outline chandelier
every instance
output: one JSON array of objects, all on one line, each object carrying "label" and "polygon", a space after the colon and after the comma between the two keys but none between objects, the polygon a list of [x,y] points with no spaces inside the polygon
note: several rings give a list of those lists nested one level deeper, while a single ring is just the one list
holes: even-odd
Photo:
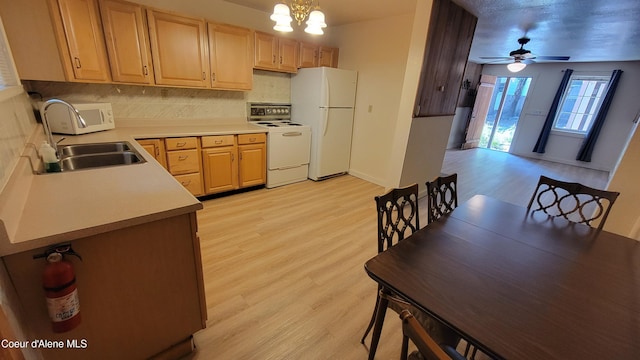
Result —
[{"label": "chandelier", "polygon": [[291,26],[292,19],[291,14],[300,26],[307,17],[305,32],[312,34],[321,35],[324,33],[322,29],[326,27],[325,16],[320,10],[319,3],[312,10],[313,0],[289,0],[275,5],[273,14],[269,18],[277,23],[273,27],[276,31],[286,32],[290,32],[294,30]]}]

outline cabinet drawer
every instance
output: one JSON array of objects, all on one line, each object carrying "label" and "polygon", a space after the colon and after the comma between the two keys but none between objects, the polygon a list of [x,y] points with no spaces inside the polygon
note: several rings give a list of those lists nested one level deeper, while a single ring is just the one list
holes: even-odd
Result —
[{"label": "cabinet drawer", "polygon": [[257,133],[253,134],[242,134],[238,135],[238,144],[242,145],[243,144],[264,143],[266,142],[266,134],[264,133]]},{"label": "cabinet drawer", "polygon": [[197,149],[197,137],[184,137],[182,138],[166,138],[165,141],[166,146],[166,150],[171,151],[169,150],[174,150]]},{"label": "cabinet drawer", "polygon": [[171,151],[167,153],[168,170],[172,175],[200,172],[200,165],[199,154],[197,149],[193,149],[191,150]]},{"label": "cabinet drawer", "polygon": [[211,147],[228,146],[235,144],[235,135],[222,135],[218,136],[203,136],[201,139],[203,148]]},{"label": "cabinet drawer", "polygon": [[193,174],[176,175],[173,177],[195,196],[203,195],[202,181],[202,177],[201,179],[200,173],[191,173]]}]

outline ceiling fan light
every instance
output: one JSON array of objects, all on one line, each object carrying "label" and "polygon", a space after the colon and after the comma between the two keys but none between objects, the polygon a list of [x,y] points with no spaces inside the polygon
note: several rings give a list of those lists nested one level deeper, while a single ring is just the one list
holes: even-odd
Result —
[{"label": "ceiling fan light", "polygon": [[514,63],[511,63],[507,65],[507,69],[511,72],[518,72],[522,70],[526,67],[526,64],[523,63],[519,61],[515,61]]}]

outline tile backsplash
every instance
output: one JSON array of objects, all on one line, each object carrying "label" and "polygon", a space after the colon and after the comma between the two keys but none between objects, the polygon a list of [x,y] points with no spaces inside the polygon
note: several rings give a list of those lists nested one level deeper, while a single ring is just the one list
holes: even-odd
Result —
[{"label": "tile backsplash", "polygon": [[[25,86],[27,90],[39,93],[45,99],[56,97],[72,102],[111,102],[116,120],[123,119],[246,119],[246,102],[290,102],[290,74],[261,71],[255,70],[254,75],[253,89],[247,92],[198,89],[176,88],[128,85],[72,83],[33,81],[25,81]],[[37,100],[38,96],[31,96]]]},{"label": "tile backsplash", "polygon": [[11,173],[22,153],[26,143],[37,125],[29,99],[25,93],[21,93],[17,95],[0,102],[0,191],[7,182]]}]

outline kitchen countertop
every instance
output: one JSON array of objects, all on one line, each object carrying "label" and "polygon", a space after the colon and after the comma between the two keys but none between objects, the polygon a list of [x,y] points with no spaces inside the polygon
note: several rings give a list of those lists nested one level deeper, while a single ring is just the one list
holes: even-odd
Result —
[{"label": "kitchen countertop", "polygon": [[[202,209],[202,204],[178,182],[137,143],[135,139],[161,137],[200,136],[265,132],[264,128],[244,122],[217,125],[192,123],[183,125],[157,124],[153,126],[136,126],[135,122],[130,122],[131,126],[121,126],[117,120],[117,129],[82,135],[66,135],[59,145],[83,143],[120,141],[129,141],[147,161],[143,163],[51,174],[33,175],[27,156],[22,156],[8,183],[0,195],[0,256],[7,255],[153,221],[187,213]],[[42,129],[39,125],[30,142],[38,145],[44,137]],[[57,142],[62,136],[54,134],[54,138]],[[32,159],[35,151],[31,150]]]}]

